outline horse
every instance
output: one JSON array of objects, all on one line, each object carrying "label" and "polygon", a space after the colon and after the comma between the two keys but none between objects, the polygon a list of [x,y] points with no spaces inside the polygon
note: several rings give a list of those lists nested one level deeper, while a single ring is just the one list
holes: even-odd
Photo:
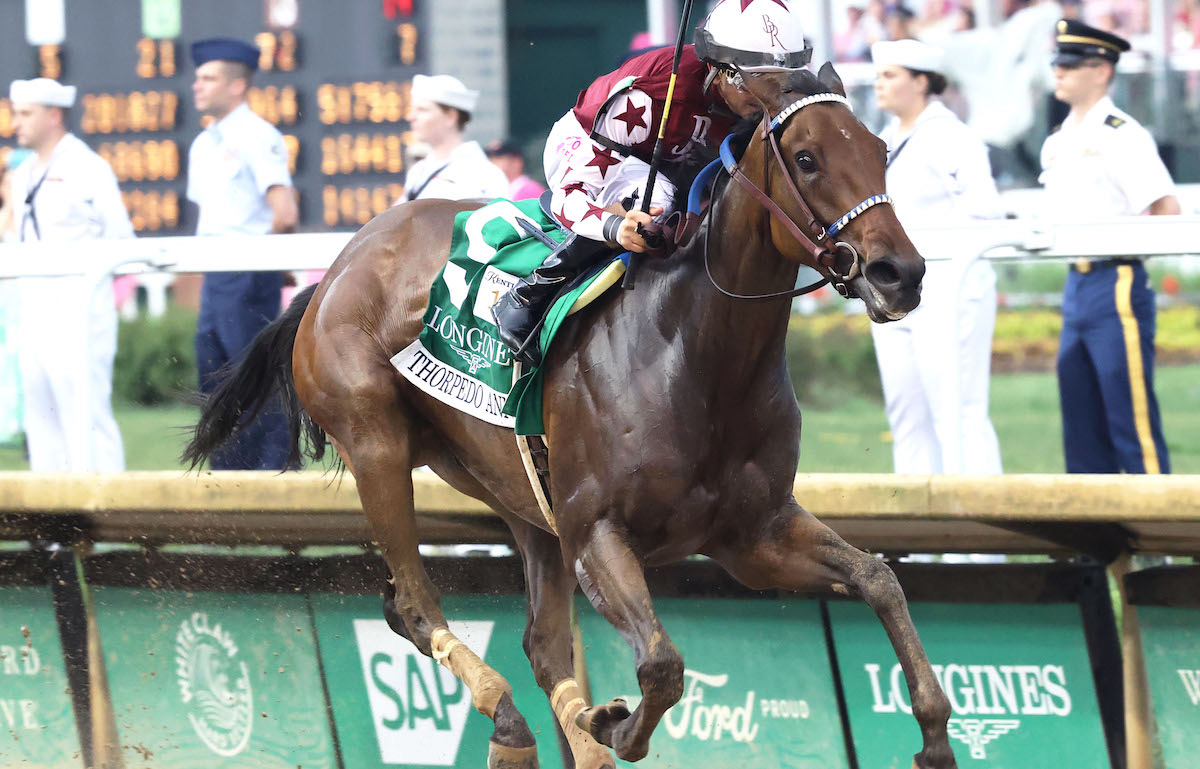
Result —
[{"label": "horse", "polygon": [[[453,488],[485,502],[506,522],[523,560],[529,608],[523,646],[580,769],[612,769],[615,755],[633,762],[646,756],[654,727],[684,692],[684,661],[654,611],[643,568],[704,554],[750,588],[856,595],[876,610],[903,668],[923,743],[912,764],[918,769],[948,769],[957,766],[946,734],[950,708],[913,626],[902,589],[887,563],[848,544],[799,505],[792,495],[802,421],[783,354],[792,293],[802,263],[821,271],[846,295],[859,295],[876,323],[900,318],[918,305],[924,262],[883,199],[886,147],[853,115],[837,72],[828,63],[818,71],[743,75],[745,86],[765,108],[762,121],[713,196],[708,213],[671,259],[645,262],[635,291],[611,291],[564,324],[546,360],[544,411],[554,525],[542,514],[511,431],[459,412],[413,387],[388,361],[421,332],[430,286],[445,263],[455,216],[484,202],[418,201],[390,209],[356,233],[319,284],[305,291],[252,344],[242,362],[208,398],[184,458],[196,465],[274,397],[281,397],[291,425],[295,460],[306,437],[309,457],[320,460],[327,440],[355,479],[365,515],[391,575],[384,587],[384,614],[391,628],[452,671],[470,688],[474,707],[494,721],[487,766],[522,769],[538,766],[534,741],[504,678],[452,634],[419,558],[411,470],[426,464]],[[577,586],[632,647],[642,699],[632,713],[621,700],[591,706],[574,678],[569,610]]]}]

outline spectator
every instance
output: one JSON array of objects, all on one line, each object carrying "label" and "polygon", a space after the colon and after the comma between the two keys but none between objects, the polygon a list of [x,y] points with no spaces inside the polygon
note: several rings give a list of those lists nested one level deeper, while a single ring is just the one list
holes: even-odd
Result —
[{"label": "spectator", "polygon": [[[1063,324],[1057,361],[1066,470],[1073,473],[1168,473],[1170,464],[1153,387],[1155,296],[1141,259],[1080,260],[1071,266],[1063,298]],[[1147,130],[1113,103],[1108,93],[1120,55],[1131,47],[1126,40],[1077,21],[1062,19],[1057,24],[1057,47],[1054,59],[1055,95],[1071,109],[1061,128],[1046,139],[1041,152],[1046,215],[1070,220],[1089,219],[1103,220],[1124,215],[1181,213],[1172,181]]]},{"label": "spectator", "polygon": [[866,42],[870,45],[886,38],[885,18],[887,10],[883,0],[868,0],[863,18],[860,22]]},{"label": "spectator", "polygon": [[525,162],[520,147],[510,141],[497,140],[488,146],[487,155],[492,161],[505,175],[509,182],[507,198],[516,201],[539,197],[547,188],[524,174]]},{"label": "spectator", "polygon": [[915,14],[903,4],[897,4],[888,7],[885,16],[885,29],[886,39],[892,41],[915,38],[914,24]]},{"label": "spectator", "polygon": [[464,141],[463,132],[476,106],[480,92],[468,89],[460,80],[447,75],[430,76],[416,75],[413,80],[408,118],[416,141],[429,144],[429,155],[409,168],[405,183],[405,192],[397,202],[431,198],[458,199],[504,197],[510,184],[503,173],[490,162],[478,143],[474,141]]},{"label": "spectator", "polygon": [[844,28],[834,36],[833,46],[836,60],[840,62],[856,62],[867,61],[869,57],[870,45],[875,40],[869,40],[866,19],[865,6],[861,0],[851,0],[846,7],[847,16]]},{"label": "spectator", "polygon": [[[196,69],[193,90],[197,110],[214,121],[191,143],[186,197],[199,206],[197,236],[256,235],[291,232],[298,221],[297,201],[288,169],[288,154],[280,132],[252,112],[244,99],[259,58],[259,49],[235,39],[210,39],[194,43],[191,50]],[[215,388],[219,368],[238,358],[256,334],[279,314],[285,275],[277,272],[216,272],[205,275],[195,342],[200,389],[207,394]],[[267,410],[243,430],[237,439],[213,454],[212,469],[284,469],[288,451],[288,429],[278,410]]]},{"label": "spectator", "polygon": [[1179,0],[1174,15],[1174,23],[1172,37],[1174,49],[1185,50],[1200,47],[1200,0]]},{"label": "spectator", "polygon": [[[895,472],[911,474],[949,473],[1000,474],[1001,460],[997,436],[987,413],[992,335],[996,316],[996,276],[989,263],[975,263],[965,275],[960,263],[927,261],[920,306],[901,321],[871,326],[892,434]],[[946,88],[943,51],[916,40],[876,42],[871,52],[877,71],[875,91],[879,107],[894,116],[880,135],[888,145],[886,184],[901,223],[907,228],[953,224],[974,219],[1000,217],[1001,207],[984,143],[936,98]]]},{"label": "spectator", "polygon": [[[20,280],[19,347],[21,383],[25,405],[25,428],[32,470],[40,472],[73,471],[118,471],[124,468],[123,444],[111,407],[112,366],[116,348],[117,318],[111,281],[96,292],[87,277],[29,278]],[[17,240],[22,242],[71,243],[99,238],[133,238],[133,231],[112,167],[67,129],[67,110],[74,104],[76,89],[45,78],[13,81],[10,92],[17,143],[35,153],[12,172],[11,186]],[[81,249],[65,246],[62,253],[81,254]]]}]

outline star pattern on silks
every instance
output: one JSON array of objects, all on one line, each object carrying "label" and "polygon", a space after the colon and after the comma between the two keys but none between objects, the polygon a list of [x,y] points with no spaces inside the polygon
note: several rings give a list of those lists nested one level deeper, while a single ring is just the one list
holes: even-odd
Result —
[{"label": "star pattern on silks", "polygon": [[590,201],[586,201],[587,210],[581,218],[580,222],[584,221],[590,216],[595,216],[598,220],[602,220],[602,216],[605,212],[604,208],[594,205]]},{"label": "star pattern on silks", "polygon": [[577,192],[581,192],[586,194],[586,188],[584,182],[580,181],[578,181],[562,186],[562,191],[568,195]]},{"label": "star pattern on silks", "polygon": [[633,99],[627,98],[625,111],[619,115],[615,115],[613,119],[625,123],[627,133],[631,133],[636,128],[645,128],[642,118],[646,111],[646,106],[634,107]]},{"label": "star pattern on silks", "polygon": [[[741,0],[741,12],[745,12],[749,6],[755,0]],[[770,0],[789,12],[790,10],[785,3],[784,0]]]},{"label": "star pattern on silks", "polygon": [[593,155],[593,159],[586,164],[585,167],[597,166],[602,180],[605,176],[609,167],[620,164],[621,161],[613,157],[612,150],[606,147],[601,147],[598,145],[593,145],[592,149]]},{"label": "star pattern on silks", "polygon": [[564,206],[560,207],[560,212],[556,213],[556,218],[561,222],[563,226],[569,230],[572,229],[575,223],[567,218],[565,214],[565,203]]}]

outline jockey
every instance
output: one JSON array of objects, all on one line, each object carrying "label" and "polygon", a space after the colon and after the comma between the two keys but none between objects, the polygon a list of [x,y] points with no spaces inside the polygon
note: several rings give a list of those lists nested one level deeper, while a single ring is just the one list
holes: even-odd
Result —
[{"label": "jockey", "polygon": [[723,0],[696,30],[695,44],[683,48],[664,140],[663,160],[668,170],[657,177],[649,214],[640,211],[639,198],[644,194],[654,147],[667,97],[674,52],[670,47],[653,50],[633,58],[580,93],[576,106],[552,127],[542,159],[551,193],[551,212],[572,234],[526,279],[500,299],[492,309],[503,340],[530,366],[541,362],[536,340],[529,339],[544,311],[562,286],[614,248],[643,253],[647,245],[636,229],[670,215],[676,190],[669,178],[671,170],[712,158],[738,118],[753,118],[762,111],[756,99],[743,88],[737,69],[747,72],[785,71],[805,66],[813,50],[806,44],[798,14],[787,6],[796,0]]}]

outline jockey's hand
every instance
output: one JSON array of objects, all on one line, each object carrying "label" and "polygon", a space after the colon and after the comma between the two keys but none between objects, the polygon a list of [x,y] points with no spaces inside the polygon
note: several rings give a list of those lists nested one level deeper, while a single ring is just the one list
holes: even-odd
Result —
[{"label": "jockey's hand", "polygon": [[648,213],[635,209],[626,212],[618,230],[618,246],[635,253],[644,253],[647,249],[647,245],[642,236],[638,234],[637,229],[639,225],[644,227],[651,224],[654,217],[663,213],[663,208],[659,206],[651,206]]}]

